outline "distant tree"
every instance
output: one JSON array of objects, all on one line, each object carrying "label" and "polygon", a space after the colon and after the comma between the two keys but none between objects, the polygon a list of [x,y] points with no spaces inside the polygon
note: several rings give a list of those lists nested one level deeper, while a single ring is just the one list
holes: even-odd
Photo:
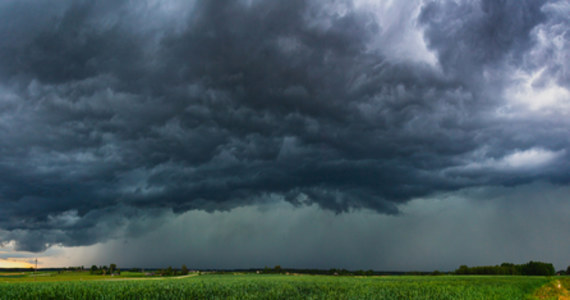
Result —
[{"label": "distant tree", "polygon": [[117,267],[116,264],[112,263],[114,264],[110,264],[109,269],[109,274],[113,274],[115,271]]},{"label": "distant tree", "polygon": [[281,273],[282,269],[280,265],[276,265],[274,268],[274,271],[277,273]]},{"label": "distant tree", "polygon": [[171,266],[169,266],[166,271],[166,275],[169,276],[173,275],[173,270]]},{"label": "distant tree", "polygon": [[469,274],[469,267],[466,265],[461,265],[455,272],[456,274],[463,275]]},{"label": "distant tree", "polygon": [[455,274],[462,275],[468,274],[489,275],[536,275],[551,276],[555,274],[554,266],[550,263],[538,262],[531,261],[525,264],[518,265],[510,263],[504,263],[500,265],[492,266],[484,266],[468,267],[465,265],[460,266],[455,272]]},{"label": "distant tree", "polygon": [[566,274],[569,275],[570,275],[570,266],[568,266],[566,270]]},{"label": "distant tree", "polygon": [[555,274],[555,271],[554,267],[551,263],[547,263],[530,261],[529,263],[523,265],[522,268],[522,274],[525,275],[538,275],[551,276]]},{"label": "distant tree", "polygon": [[92,265],[90,270],[90,274],[96,274],[98,271],[98,269],[96,265]]},{"label": "distant tree", "polygon": [[181,270],[181,274],[183,275],[187,275],[189,272],[188,267],[187,269],[186,265],[182,265]]}]

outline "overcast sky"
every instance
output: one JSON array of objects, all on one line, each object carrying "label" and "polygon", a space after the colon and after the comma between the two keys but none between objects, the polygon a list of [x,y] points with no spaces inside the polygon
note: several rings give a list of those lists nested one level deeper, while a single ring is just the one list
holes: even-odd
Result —
[{"label": "overcast sky", "polygon": [[344,1],[263,0],[210,1],[54,1],[10,0],[0,2],[0,266],[39,257],[43,266],[109,264],[146,267],[184,264],[198,268],[243,268],[268,266],[394,270],[451,270],[462,264],[496,264],[506,261],[521,263],[533,260],[552,262],[560,269],[570,264],[570,3],[566,0]]}]

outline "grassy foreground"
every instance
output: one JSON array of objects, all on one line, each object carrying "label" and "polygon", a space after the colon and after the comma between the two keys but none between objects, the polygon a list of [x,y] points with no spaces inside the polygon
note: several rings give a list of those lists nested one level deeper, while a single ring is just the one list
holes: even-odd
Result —
[{"label": "grassy foreground", "polygon": [[[366,277],[270,275],[245,274],[237,275],[205,275],[180,278],[154,278],[150,279],[122,278],[107,280],[75,280],[64,274],[52,277],[63,281],[28,282],[29,278],[22,277],[18,280],[4,280],[0,275],[0,299],[530,299],[534,298],[557,299],[546,292],[539,296],[540,288],[553,284],[554,279],[545,277],[501,276],[382,276]],[[87,278],[101,279],[100,276],[83,275]]]}]

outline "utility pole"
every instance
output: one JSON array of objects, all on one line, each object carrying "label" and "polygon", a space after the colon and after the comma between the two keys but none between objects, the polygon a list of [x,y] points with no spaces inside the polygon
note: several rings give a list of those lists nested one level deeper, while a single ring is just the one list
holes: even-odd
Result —
[{"label": "utility pole", "polygon": [[37,265],[38,261],[36,256],[35,261],[35,266],[34,277],[34,281],[36,281],[37,273]]}]

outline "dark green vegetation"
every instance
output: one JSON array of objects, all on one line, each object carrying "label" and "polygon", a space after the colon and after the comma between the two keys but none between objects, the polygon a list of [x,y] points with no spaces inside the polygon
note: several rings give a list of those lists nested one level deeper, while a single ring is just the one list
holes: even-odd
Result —
[{"label": "dark green vegetation", "polygon": [[[369,277],[347,276],[239,274],[217,275],[196,275],[191,276],[138,279],[108,279],[104,281],[11,282],[3,282],[0,278],[0,299],[176,299],[351,299],[526,299],[537,293],[538,289],[552,281],[551,277],[534,276],[530,277],[516,276],[375,276]],[[87,275],[94,278],[102,278],[100,275]]]},{"label": "dark green vegetation", "polygon": [[455,274],[462,275],[468,275],[472,274],[483,275],[532,275],[551,276],[555,274],[554,266],[550,263],[536,262],[531,261],[525,264],[517,265],[510,263],[504,263],[500,265],[494,266],[486,266],[468,267],[465,265],[460,266],[455,272]]}]

